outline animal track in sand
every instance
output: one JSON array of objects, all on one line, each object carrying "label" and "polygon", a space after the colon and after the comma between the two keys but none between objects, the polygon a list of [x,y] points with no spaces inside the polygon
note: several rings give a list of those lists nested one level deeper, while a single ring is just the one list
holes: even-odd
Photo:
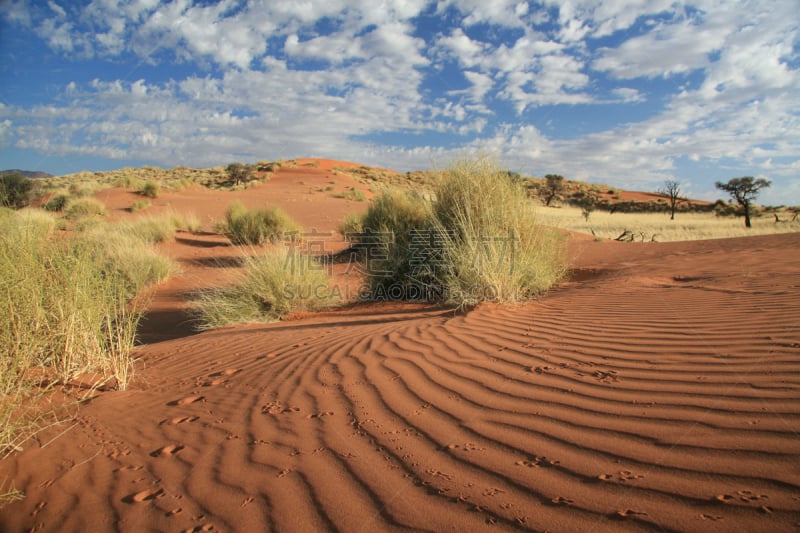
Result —
[{"label": "animal track in sand", "polygon": [[175,425],[190,422],[194,422],[200,418],[197,416],[182,416],[176,417],[168,420],[164,420],[158,425],[165,425],[163,424],[171,425]]},{"label": "animal track in sand", "polygon": [[332,411],[325,411],[323,412],[311,414],[306,416],[307,419],[320,418],[333,415],[335,413]]},{"label": "animal track in sand", "polygon": [[164,446],[150,453],[150,455],[154,457],[169,457],[173,456],[185,448],[183,445],[172,444],[174,445],[170,445]]},{"label": "animal track in sand", "polygon": [[448,444],[445,449],[450,449],[452,450],[459,449],[466,452],[479,451],[483,451],[487,448],[481,447],[473,443],[466,443],[461,445],[457,444]]},{"label": "animal track in sand", "polygon": [[205,401],[205,397],[198,395],[196,396],[190,396],[177,400],[171,402],[167,405],[174,406],[182,406],[187,405],[198,402]]},{"label": "animal track in sand", "polygon": [[721,494],[714,497],[715,500],[724,503],[731,503],[737,500],[746,503],[756,502],[762,500],[768,499],[770,497],[765,494],[757,494],[750,490],[742,489],[733,494]]},{"label": "animal track in sand", "polygon": [[261,407],[261,412],[264,414],[268,414],[273,415],[290,413],[295,412],[299,412],[301,408],[295,407],[284,406],[279,400],[274,402],[269,402]]},{"label": "animal track in sand", "polygon": [[616,511],[615,516],[622,518],[632,518],[639,515],[646,516],[647,514],[646,512],[635,510],[630,509],[626,509],[621,511]]},{"label": "animal track in sand", "polygon": [[30,516],[34,517],[47,506],[47,502],[45,501],[40,501],[34,508],[34,509],[30,514]]},{"label": "animal track in sand", "polygon": [[543,456],[534,456],[534,459],[516,461],[515,465],[521,466],[532,467],[545,467],[556,466],[560,464],[560,461],[556,460],[548,459]]},{"label": "animal track in sand", "polygon": [[216,377],[227,377],[237,373],[242,369],[236,369],[230,368],[232,369],[226,369],[212,374],[209,376],[213,378]]},{"label": "animal track in sand", "polygon": [[138,466],[128,465],[130,466],[125,466],[117,468],[118,469],[113,470],[113,472],[120,472],[133,471],[137,471],[142,469],[142,466]]},{"label": "animal track in sand", "polygon": [[138,492],[125,497],[123,500],[127,503],[141,503],[147,501],[153,500],[161,497],[165,495],[164,489],[160,488],[152,488],[154,489],[149,489]]}]

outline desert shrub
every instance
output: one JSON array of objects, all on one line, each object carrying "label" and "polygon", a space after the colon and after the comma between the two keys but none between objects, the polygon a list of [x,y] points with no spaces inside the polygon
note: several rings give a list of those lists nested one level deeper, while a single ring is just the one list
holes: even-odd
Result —
[{"label": "desert shrub", "polygon": [[52,196],[44,205],[44,209],[48,211],[63,211],[70,199],[69,194],[60,193]]},{"label": "desert shrub", "polygon": [[560,280],[566,272],[564,241],[552,230],[537,224],[534,206],[521,183],[508,178],[494,161],[484,158],[458,162],[447,171],[435,190],[436,201],[433,209],[435,238],[440,239],[441,271],[436,273],[435,280],[443,285],[446,300],[461,305],[472,304],[482,300],[513,301],[529,298],[544,291]]},{"label": "desert shrub", "polygon": [[421,281],[413,275],[416,268],[412,242],[416,236],[430,231],[433,225],[430,202],[415,194],[404,190],[388,190],[373,199],[363,219],[363,231],[358,240],[357,246],[371,249],[368,255],[367,272],[373,296],[384,294],[388,289],[406,291],[413,286],[417,286]]},{"label": "desert shrub", "polygon": [[364,220],[361,245],[372,248],[368,272],[373,297],[438,299],[459,305],[473,304],[483,300],[514,301],[531,297],[547,289],[562,277],[566,269],[564,241],[553,231],[542,227],[536,222],[534,207],[523,185],[489,159],[460,161],[444,172],[430,200],[399,191],[387,192],[373,199]]},{"label": "desert shrub", "polygon": [[151,204],[150,200],[141,200],[134,202],[131,206],[130,211],[132,212],[136,212],[147,208],[151,206]]},{"label": "desert shrub", "polygon": [[141,195],[151,198],[156,198],[160,195],[161,187],[160,183],[156,181],[150,180],[143,185],[139,191]]},{"label": "desert shrub", "polygon": [[300,226],[283,211],[277,207],[251,210],[239,202],[233,202],[226,213],[225,226],[225,233],[234,245],[257,245],[267,242],[275,243],[285,239],[289,236],[298,234],[301,230]]},{"label": "desert shrub", "polygon": [[329,278],[323,267],[312,258],[298,254],[294,248],[279,245],[256,255],[251,255],[247,249],[241,249],[244,256],[244,268],[232,286],[201,292],[195,303],[199,329],[205,329],[231,324],[254,322],[269,322],[279,320],[294,311],[315,310],[325,307],[333,301],[334,292],[329,289]]},{"label": "desert shrub", "polygon": [[71,198],[67,203],[64,209],[64,216],[68,219],[77,219],[94,216],[105,216],[107,213],[105,205],[98,199],[91,197]]},{"label": "desert shrub", "polygon": [[0,206],[3,206],[17,209],[28,205],[30,199],[30,195],[34,184],[33,180],[29,179],[18,173],[11,173],[0,175]]}]

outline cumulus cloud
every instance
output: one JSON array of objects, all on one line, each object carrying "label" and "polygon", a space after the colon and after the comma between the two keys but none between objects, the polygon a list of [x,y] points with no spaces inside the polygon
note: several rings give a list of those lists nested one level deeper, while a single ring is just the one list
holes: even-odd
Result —
[{"label": "cumulus cloud", "polygon": [[[800,23],[792,0],[745,5],[699,0],[688,5],[665,0],[548,0],[539,4],[518,0],[402,0],[354,3],[347,0],[195,3],[188,0],[93,0],[80,4],[57,0],[31,5],[18,0],[0,6],[3,23],[33,32],[64,62],[97,58],[117,64],[130,58],[153,67],[140,75],[134,67],[127,78],[98,72],[96,80],[65,79],[56,99],[30,103],[8,102],[0,106],[0,142],[49,154],[86,154],[109,158],[139,157],[161,164],[215,165],[235,159],[324,155],[411,170],[465,148],[495,152],[512,166],[539,175],[551,172],[616,184],[654,185],[679,175],[678,161],[706,165],[724,161],[726,170],[796,178],[800,172],[800,113],[797,45]],[[622,122],[611,120],[587,134],[544,132],[534,125],[544,111],[558,125],[561,110],[589,116],[609,104],[638,110]],[[156,69],[170,74],[154,78]]]}]

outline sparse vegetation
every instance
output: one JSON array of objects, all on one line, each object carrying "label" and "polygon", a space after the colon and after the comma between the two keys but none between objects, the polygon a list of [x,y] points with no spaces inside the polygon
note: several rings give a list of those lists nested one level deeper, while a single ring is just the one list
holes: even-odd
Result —
[{"label": "sparse vegetation", "polygon": [[121,390],[127,386],[133,369],[131,355],[138,323],[146,301],[142,294],[143,288],[166,277],[172,270],[171,261],[159,255],[128,227],[120,225],[97,224],[68,238],[58,232],[59,221],[46,211],[26,209],[15,214],[0,217],[0,315],[0,427],[0,456],[14,449],[34,418],[23,412],[43,383],[66,383],[87,372],[99,373]]},{"label": "sparse vegetation", "polygon": [[106,216],[107,212],[105,205],[98,199],[91,197],[81,197],[79,198],[71,198],[67,203],[64,209],[64,217],[73,220],[87,217],[98,216]]},{"label": "sparse vegetation", "polygon": [[393,297],[393,291],[409,298],[440,299],[459,305],[469,305],[484,300],[513,301],[528,298],[547,289],[565,273],[564,242],[552,231],[537,224],[533,206],[519,180],[514,180],[495,163],[487,158],[458,162],[445,172],[429,201],[406,192],[386,192],[374,199],[364,219],[365,235],[361,244],[379,249],[378,260],[368,272],[373,289],[373,295]]},{"label": "sparse vegetation", "polygon": [[715,184],[717,188],[726,192],[744,209],[745,225],[748,229],[752,227],[751,218],[751,204],[757,197],[760,190],[771,185],[769,180],[762,178],[757,179],[753,177],[747,176],[746,177],[730,179],[727,183],[719,182]]},{"label": "sparse vegetation", "polygon": [[30,201],[30,195],[34,184],[33,180],[29,179],[18,173],[0,174],[0,206],[10,207],[18,209],[27,205]]},{"label": "sparse vegetation", "polygon": [[593,213],[590,221],[584,221],[579,207],[566,206],[558,208],[540,208],[538,214],[541,224],[587,234],[593,233],[600,238],[615,239],[626,230],[635,233],[635,240],[649,242],[653,240],[660,242],[696,240],[782,233],[800,231],[800,218],[791,222],[792,210],[785,210],[780,214],[786,221],[777,225],[772,217],[752,218],[752,228],[746,228],[740,221],[727,217],[716,216],[713,212],[684,212],[676,221],[671,221],[660,212],[646,213],[641,212],[631,213],[619,212],[612,214],[607,211],[598,210]]},{"label": "sparse vegetation", "polygon": [[67,193],[60,193],[52,196],[44,205],[45,210],[54,212],[59,211],[63,211],[68,203],[70,199],[70,195]]},{"label": "sparse vegetation", "polygon": [[340,225],[339,230],[342,235],[348,240],[357,239],[360,234],[364,232],[364,216],[357,213],[349,213],[344,219]]},{"label": "sparse vegetation", "polygon": [[283,211],[276,207],[250,210],[239,202],[234,202],[227,211],[224,226],[224,231],[233,244],[240,245],[257,245],[267,242],[277,243],[301,232],[301,227]]},{"label": "sparse vegetation", "polygon": [[142,187],[139,192],[144,196],[151,198],[155,198],[159,197],[161,191],[161,187],[160,183],[156,181],[151,180],[146,182]]},{"label": "sparse vegetation", "polygon": [[135,212],[140,211],[149,207],[150,207],[151,203],[150,200],[141,200],[133,203],[130,209],[131,212]]},{"label": "sparse vegetation", "polygon": [[277,245],[257,254],[245,248],[241,249],[245,266],[232,286],[205,291],[199,294],[196,304],[199,329],[207,329],[224,325],[254,322],[270,322],[278,320],[295,311],[317,310],[331,304],[335,293],[329,289],[329,278],[322,265],[309,256],[301,255],[296,249],[281,245]]},{"label": "sparse vegetation", "polygon": [[545,176],[545,185],[541,193],[546,206],[550,205],[552,201],[558,197],[564,189],[564,177],[560,175],[549,174]]},{"label": "sparse vegetation", "polygon": [[229,177],[234,186],[239,186],[240,184],[247,183],[252,180],[255,174],[254,171],[254,167],[246,164],[234,162],[229,164],[226,168]]},{"label": "sparse vegetation", "polygon": [[681,191],[679,182],[672,180],[666,180],[663,187],[659,192],[667,197],[670,208],[670,219],[674,221],[678,202],[680,198]]}]

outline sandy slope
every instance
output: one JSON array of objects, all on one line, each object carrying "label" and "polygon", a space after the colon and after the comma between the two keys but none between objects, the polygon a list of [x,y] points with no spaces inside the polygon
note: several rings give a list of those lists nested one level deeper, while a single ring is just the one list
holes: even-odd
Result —
[{"label": "sandy slope", "polygon": [[[221,329],[185,337],[163,330],[165,340],[140,347],[137,380],[130,391],[103,393],[79,410],[73,421],[40,435],[39,442],[0,465],[0,479],[9,475],[29,497],[0,510],[0,522],[7,531],[172,531],[213,529],[224,531],[377,531],[406,529],[444,531],[577,530],[791,531],[800,527],[800,265],[800,234],[689,243],[642,244],[572,240],[575,277],[537,302],[512,306],[483,305],[464,316],[433,307],[401,304],[369,304],[281,323]],[[186,290],[187,279],[204,279],[202,260],[190,265],[191,254],[226,254],[208,235],[207,246],[179,242],[173,250],[190,269],[163,292]]]}]

